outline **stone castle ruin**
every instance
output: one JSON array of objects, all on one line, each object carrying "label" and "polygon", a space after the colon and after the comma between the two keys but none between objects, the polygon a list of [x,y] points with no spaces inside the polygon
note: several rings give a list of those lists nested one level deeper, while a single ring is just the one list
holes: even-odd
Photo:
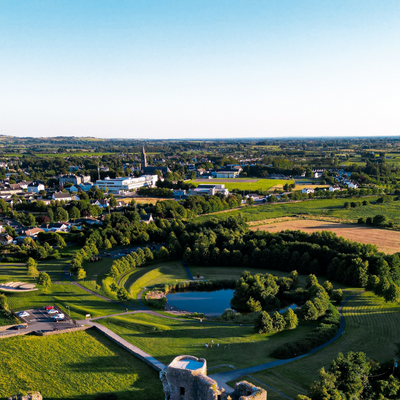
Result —
[{"label": "stone castle ruin", "polygon": [[185,355],[176,357],[167,367],[160,372],[160,377],[165,395],[165,400],[267,400],[267,393],[265,390],[255,386],[245,381],[236,383],[233,393],[227,394],[224,389],[220,389],[216,381],[207,376],[207,367],[206,360],[197,358],[192,356]]}]

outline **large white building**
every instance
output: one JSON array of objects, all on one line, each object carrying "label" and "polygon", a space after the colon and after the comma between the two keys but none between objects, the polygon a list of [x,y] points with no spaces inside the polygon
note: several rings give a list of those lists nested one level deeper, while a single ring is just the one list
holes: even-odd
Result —
[{"label": "large white building", "polygon": [[189,189],[189,195],[206,195],[210,196],[215,195],[219,193],[224,195],[227,196],[229,195],[229,190],[225,188],[225,184],[199,184],[197,188],[191,189]]},{"label": "large white building", "polygon": [[121,192],[136,190],[143,187],[154,187],[158,179],[158,175],[145,175],[137,178],[127,177],[114,178],[114,179],[107,177],[103,180],[97,180],[95,184],[99,189],[103,191],[107,188],[109,193],[118,194]]}]

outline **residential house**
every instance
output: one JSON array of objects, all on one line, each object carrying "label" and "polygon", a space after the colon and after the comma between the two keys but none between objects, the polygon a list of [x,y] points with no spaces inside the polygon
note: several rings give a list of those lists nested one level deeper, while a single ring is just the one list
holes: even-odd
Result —
[{"label": "residential house", "polygon": [[42,227],[44,231],[59,232],[68,232],[70,227],[70,224],[65,222],[58,222],[56,223],[44,224],[40,227]]},{"label": "residential house", "polygon": [[141,221],[142,221],[148,224],[153,221],[154,221],[154,220],[151,214],[146,214],[144,215],[140,215]]},{"label": "residential house", "polygon": [[304,188],[303,190],[302,188],[302,193],[305,194],[309,194],[314,193],[314,189],[310,188]]},{"label": "residential house", "polygon": [[357,189],[358,187],[357,183],[352,182],[348,182],[350,183],[347,183],[347,187],[353,189]]},{"label": "residential house", "polygon": [[177,190],[173,190],[174,197],[181,197],[186,196],[186,190],[180,189],[175,189]]},{"label": "residential house", "polygon": [[3,245],[7,245],[12,244],[13,240],[13,239],[10,235],[6,234],[2,235],[0,235],[0,244]]},{"label": "residential house", "polygon": [[92,204],[99,206],[101,208],[106,208],[110,206],[109,200],[107,199],[99,199],[101,200],[97,200]]},{"label": "residential house", "polygon": [[333,192],[339,190],[340,192],[340,189],[341,191],[340,186],[336,185],[332,186],[330,186],[328,190],[331,192]]},{"label": "residential house", "polygon": [[59,192],[55,192],[57,193],[53,193],[52,198],[53,200],[57,201],[62,201],[69,202],[76,199],[76,196],[75,196],[71,194]]},{"label": "residential house", "polygon": [[45,190],[45,187],[43,183],[39,182],[33,182],[28,185],[27,186],[27,191],[31,193],[38,193]]},{"label": "residential house", "polygon": [[33,228],[24,231],[24,235],[27,237],[33,238],[37,238],[39,232],[44,232],[44,230],[40,228]]}]

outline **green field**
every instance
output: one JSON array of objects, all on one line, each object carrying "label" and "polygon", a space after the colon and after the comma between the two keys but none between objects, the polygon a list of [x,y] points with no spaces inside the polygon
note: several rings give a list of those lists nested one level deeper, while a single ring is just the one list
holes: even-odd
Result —
[{"label": "green field", "polygon": [[39,337],[35,336],[22,336],[0,340],[1,368],[0,391],[0,398],[7,398],[18,393],[31,390],[40,391],[44,399],[94,399],[96,394],[103,393],[116,393],[120,400],[140,399],[159,400],[163,398],[162,386],[156,371],[96,331],[91,330],[83,332],[76,332],[59,335]]},{"label": "green field", "polygon": [[400,224],[400,201],[382,204],[372,204],[356,208],[344,209],[343,206],[345,202],[369,200],[372,203],[376,202],[377,197],[368,197],[366,198],[358,198],[321,199],[302,201],[303,202],[263,204],[258,206],[245,207],[239,210],[235,210],[226,212],[207,215],[197,217],[196,221],[204,221],[212,219],[224,220],[231,216],[235,216],[240,213],[245,217],[247,221],[260,221],[268,219],[299,215],[305,215],[315,217],[331,218],[338,221],[345,222],[356,222],[359,217],[374,217],[375,215],[382,214],[395,223],[395,225]]},{"label": "green field", "polygon": [[[146,314],[135,314],[125,316],[102,319],[101,323],[131,343],[147,352],[165,364],[169,364],[177,355],[189,354],[197,357],[206,358],[209,367],[225,364],[229,364],[239,368],[255,365],[271,361],[270,352],[281,344],[304,337],[313,328],[309,326],[300,326],[293,331],[284,331],[276,334],[262,335],[255,333],[252,326],[241,326],[230,324],[206,323],[200,323],[188,320],[179,321]],[[206,348],[204,343],[211,343],[211,339],[215,341],[212,348]]]},{"label": "green field", "polygon": [[224,184],[226,188],[230,190],[237,189],[244,191],[257,191],[255,190],[263,191],[267,191],[271,188],[278,185],[284,185],[287,183],[293,183],[293,180],[262,179],[259,179],[255,182],[246,182],[246,180],[257,180],[250,178],[236,178],[232,179],[219,179],[201,180],[201,179],[186,181],[197,186],[200,184]]},{"label": "green field", "polygon": [[364,351],[368,356],[380,362],[393,359],[396,349],[395,343],[399,342],[398,327],[400,323],[400,304],[385,303],[383,299],[374,295],[370,292],[366,292],[357,297],[353,298],[342,311],[346,321],[345,332],[338,340],[317,353],[285,365],[253,374],[258,379],[292,397],[305,393],[312,382],[317,379],[319,370],[323,367],[327,368],[339,352],[346,353],[350,351]]}]

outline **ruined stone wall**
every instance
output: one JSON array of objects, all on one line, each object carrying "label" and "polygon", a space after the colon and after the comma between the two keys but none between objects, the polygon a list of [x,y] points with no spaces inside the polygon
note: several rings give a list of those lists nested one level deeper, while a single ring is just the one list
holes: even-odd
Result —
[{"label": "ruined stone wall", "polygon": [[267,393],[264,389],[257,387],[246,381],[236,382],[234,391],[231,395],[231,400],[267,400]]}]

